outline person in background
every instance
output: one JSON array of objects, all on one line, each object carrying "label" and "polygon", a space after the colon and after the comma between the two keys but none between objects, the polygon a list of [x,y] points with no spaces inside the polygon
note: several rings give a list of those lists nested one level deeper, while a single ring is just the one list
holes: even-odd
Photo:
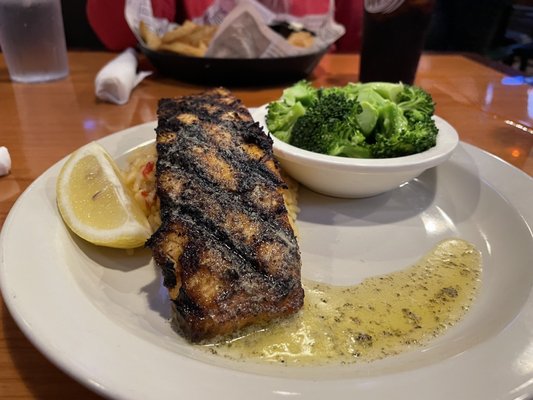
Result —
[{"label": "person in background", "polygon": [[[104,48],[111,51],[121,51],[128,47],[134,47],[137,41],[126,22],[124,16],[125,0],[62,0],[62,4],[68,47]],[[335,20],[346,27],[346,34],[335,43],[331,51],[339,52],[358,52],[360,48],[363,7],[363,0],[335,0]],[[151,0],[154,16],[181,23],[187,19],[193,19],[202,16],[214,0]],[[273,10],[284,10],[289,9],[291,15],[299,16],[316,13],[325,13],[329,7],[329,0],[262,0],[261,2]]]},{"label": "person in background", "polygon": [[359,53],[361,48],[364,4],[364,0],[335,0],[335,20],[346,28],[346,33],[336,41],[334,51],[341,53]]}]

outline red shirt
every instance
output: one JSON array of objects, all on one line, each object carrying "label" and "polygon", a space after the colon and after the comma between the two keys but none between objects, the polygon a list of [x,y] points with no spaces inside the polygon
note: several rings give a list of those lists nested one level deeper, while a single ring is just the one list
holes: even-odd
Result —
[{"label": "red shirt", "polygon": [[[125,0],[87,0],[86,10],[89,23],[97,36],[107,49],[114,51],[120,51],[130,47],[135,47],[137,41],[126,21],[124,15]],[[155,17],[164,18],[174,22],[176,11],[176,0],[152,0],[153,13]]]},{"label": "red shirt", "polygon": [[[124,10],[125,0],[87,0],[87,14],[90,25],[103,44],[110,50],[119,51],[136,45],[136,39],[128,26],[124,17]],[[346,34],[338,40],[335,46],[335,51],[342,52],[358,52],[360,48],[363,7],[363,0],[335,0],[335,20],[346,27]],[[167,19],[171,21],[189,19],[200,17],[215,0],[181,0],[180,5],[185,15],[176,15],[176,0],[151,0],[154,16]],[[326,14],[329,8],[329,0],[295,0],[290,3],[288,13],[297,16],[312,14]],[[261,2],[267,6],[275,7],[280,2],[275,0],[262,0]]]}]

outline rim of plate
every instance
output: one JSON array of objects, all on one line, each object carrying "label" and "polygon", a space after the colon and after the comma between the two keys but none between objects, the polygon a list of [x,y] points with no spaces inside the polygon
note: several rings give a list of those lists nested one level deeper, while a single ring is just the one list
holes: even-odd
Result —
[{"label": "rim of plate", "polygon": [[[434,393],[436,398],[447,398],[454,393],[472,394],[472,389],[460,387],[461,383],[470,382],[472,386],[487,378],[486,371],[476,371],[475,365],[495,362],[493,374],[502,373],[505,382],[490,380],[495,384],[485,386],[484,393],[491,388],[497,389],[500,394],[510,386],[505,398],[526,398],[527,395],[516,397],[524,393],[532,394],[533,380],[533,370],[530,365],[523,365],[523,372],[507,363],[517,360],[503,345],[508,344],[515,352],[514,338],[533,332],[530,317],[533,313],[533,297],[531,293],[524,306],[525,310],[513,322],[514,329],[507,329],[485,346],[479,346],[459,355],[449,362],[431,366],[416,376],[409,372],[385,376],[385,382],[391,384],[390,388],[396,388],[398,397],[404,399],[415,390],[414,383],[418,381],[425,394]],[[63,341],[52,341],[33,330],[32,319],[18,309],[16,301],[5,295],[13,293],[11,288],[4,287],[8,270],[4,258],[4,247],[7,242],[7,231],[14,222],[15,213],[29,195],[36,192],[58,169],[65,157],[38,177],[17,200],[6,220],[0,236],[0,286],[7,307],[20,328],[36,347],[67,373],[90,388],[104,395],[120,398],[136,397],[143,398],[142,383],[135,380],[135,376],[146,377],[146,359],[131,367],[137,375],[127,375],[128,381],[124,381],[124,373],[118,368],[105,366],[101,369],[91,369],[72,354],[65,353]],[[177,376],[184,375],[189,377],[191,385],[197,384],[206,378],[205,373],[211,371],[219,380],[220,385],[205,385],[181,388],[184,395],[195,394],[204,400],[214,395],[233,393],[256,393],[259,399],[280,398],[292,395],[309,396],[315,398],[331,393],[341,398],[350,398],[354,396],[353,388],[361,388],[361,398],[366,398],[374,392],[392,394],[386,386],[380,385],[377,379],[368,378],[360,385],[361,379],[327,381],[321,386],[315,381],[272,378],[219,368],[190,360],[186,371],[175,371]],[[464,148],[474,157],[481,173],[479,179],[489,179],[495,191],[504,195],[522,217],[530,232],[533,221],[533,212],[530,207],[529,197],[524,197],[524,193],[533,194],[533,178],[495,156],[465,143]],[[97,141],[102,144],[107,144],[114,155],[121,155],[147,141],[139,135],[138,145],[129,145],[129,140],[123,140],[127,134],[133,133],[141,127],[149,128],[152,122],[127,129]],[[121,347],[117,348],[117,352],[134,360],[139,356],[134,349],[128,349],[128,344],[140,343],[138,338],[125,336]],[[147,349],[139,349],[142,355],[148,350],[156,350],[151,356],[153,362],[162,356],[164,363],[168,363],[169,354],[152,345]],[[107,324],[100,329],[111,327],[118,337],[124,332],[101,315],[96,317]],[[450,372],[458,380],[457,385],[450,385],[448,375],[431,376],[436,372]],[[461,361],[475,376],[467,376],[456,367]],[[498,354],[484,354],[488,345]],[[147,397],[158,398],[158,393],[143,394]],[[496,357],[499,353],[506,354],[505,360]],[[126,360],[118,358],[118,362],[124,364]],[[502,167],[507,174],[500,174]],[[434,386],[427,382],[434,379]],[[528,349],[520,349],[527,355]],[[463,163],[470,160],[456,160]],[[135,388],[142,391],[134,393]]]}]

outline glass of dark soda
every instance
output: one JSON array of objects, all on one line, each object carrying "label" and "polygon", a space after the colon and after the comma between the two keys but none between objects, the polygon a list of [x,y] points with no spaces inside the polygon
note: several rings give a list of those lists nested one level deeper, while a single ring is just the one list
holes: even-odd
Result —
[{"label": "glass of dark soda", "polygon": [[426,34],[434,7],[435,0],[365,0],[365,6],[363,22],[363,32],[360,63],[360,73],[359,78],[361,82],[369,82],[376,81],[413,84],[421,53],[423,49]]}]

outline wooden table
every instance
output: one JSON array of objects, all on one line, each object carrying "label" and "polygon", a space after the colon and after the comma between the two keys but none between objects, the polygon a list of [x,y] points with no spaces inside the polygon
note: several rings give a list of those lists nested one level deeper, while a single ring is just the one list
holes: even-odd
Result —
[{"label": "wooden table", "polygon": [[[156,106],[158,98],[182,95],[200,91],[203,87],[179,82],[154,75],[141,83],[134,91],[129,102],[123,107],[97,101],[94,95],[94,78],[97,72],[114,55],[109,53],[71,52],[70,57],[70,76],[64,80],[50,83],[26,85],[10,82],[4,61],[0,57],[0,145],[9,148],[13,164],[11,174],[0,179],[0,227],[2,226],[13,203],[32,181],[63,157],[84,144],[112,133],[156,118]],[[430,92],[437,103],[436,112],[458,130],[461,140],[475,145],[494,154],[533,177],[533,88],[496,70],[460,55],[425,55],[421,61],[416,83]],[[50,399],[66,398],[87,399],[98,397],[52,364],[26,339],[13,320],[2,301],[0,307],[0,398],[13,399],[33,398]],[[315,70],[312,78],[316,86],[342,85],[358,79],[358,55],[327,55]],[[258,106],[279,97],[284,86],[269,87],[232,88],[248,107]]]}]

